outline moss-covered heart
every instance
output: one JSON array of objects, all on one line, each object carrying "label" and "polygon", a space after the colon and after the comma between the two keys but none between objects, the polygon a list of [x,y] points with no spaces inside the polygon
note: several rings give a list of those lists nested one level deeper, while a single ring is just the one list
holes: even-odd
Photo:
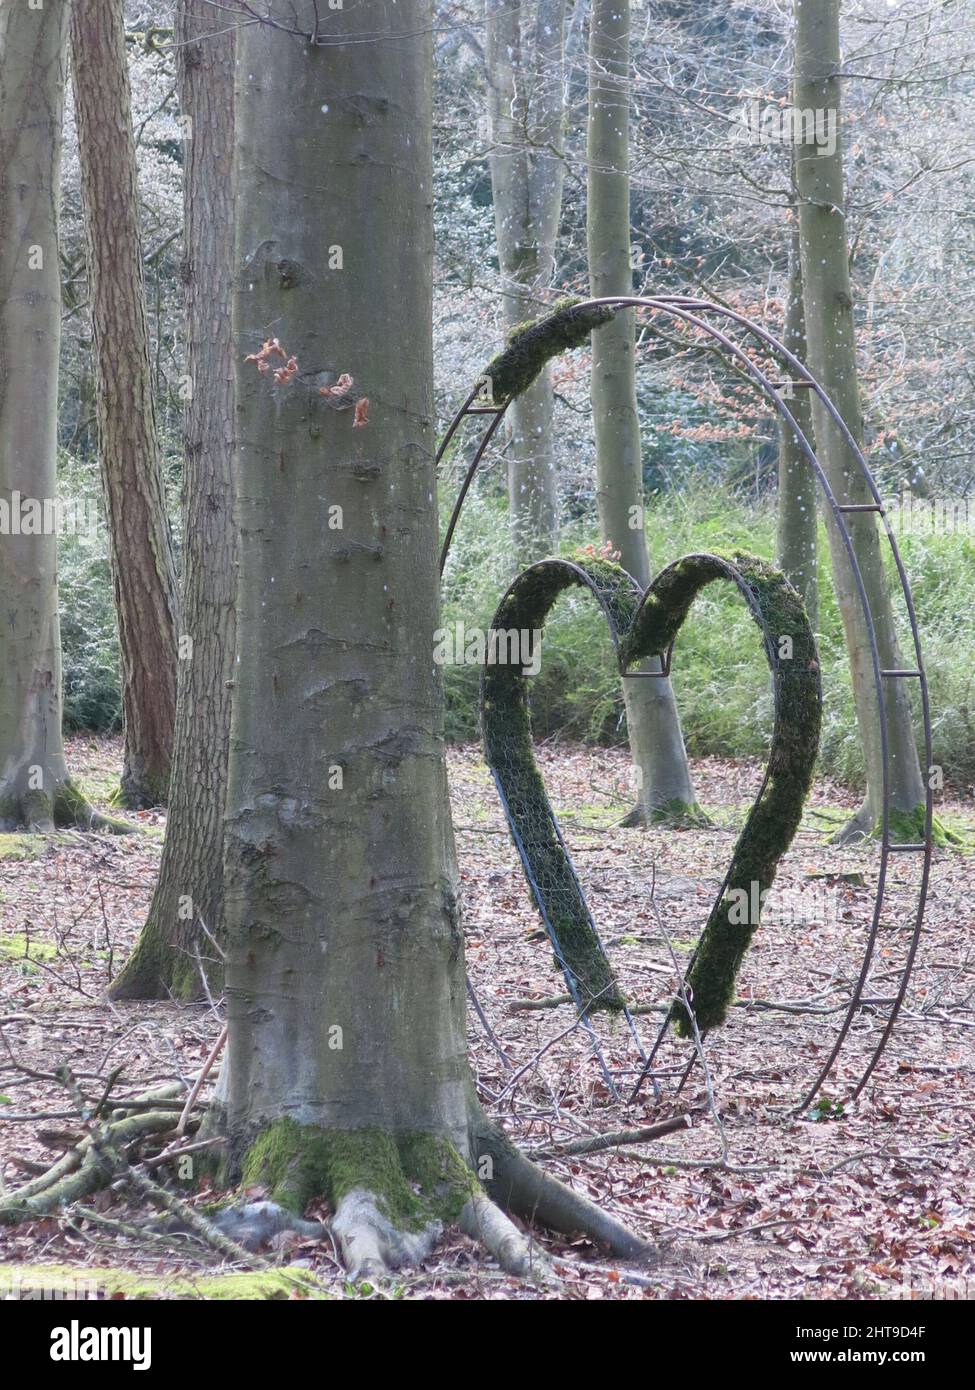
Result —
[{"label": "moss-covered heart", "polygon": [[[760,629],[773,681],[775,718],[765,778],[734,849],[731,863],[701,936],[685,987],[701,1032],[722,1024],[733,1001],[738,970],[759,922],[761,902],[798,827],[813,773],[821,719],[821,681],[815,641],[800,596],[779,571],[752,555],[691,554],[664,569],[644,592],[621,567],[588,555],[533,564],[514,581],[498,607],[491,630],[539,634],[561,591],[573,586],[589,588],[605,614],[622,673],[648,658],[665,656],[702,587],[719,578],[735,583]],[[538,668],[523,641],[507,644],[498,637],[486,644],[489,657],[482,676],[481,715],[486,760],[494,774],[506,816],[531,891],[574,996],[589,1009],[623,1009],[625,1002],[603,949],[535,761],[528,700],[528,667]],[[671,1015],[679,1034],[689,1035],[692,1023],[680,1002]],[[497,662],[497,653],[518,651],[518,661]]]}]

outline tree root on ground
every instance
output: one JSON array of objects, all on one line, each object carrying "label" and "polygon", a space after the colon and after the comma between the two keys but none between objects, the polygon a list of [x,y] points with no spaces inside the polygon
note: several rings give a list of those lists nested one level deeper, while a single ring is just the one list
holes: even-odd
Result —
[{"label": "tree root on ground", "polygon": [[[304,1240],[333,1240],[351,1277],[375,1280],[429,1258],[447,1225],[455,1224],[476,1242],[511,1276],[545,1282],[557,1279],[549,1256],[515,1221],[539,1225],[566,1235],[584,1235],[616,1257],[645,1263],[653,1253],[648,1244],[612,1216],[534,1165],[497,1126],[477,1112],[469,1132],[467,1159],[448,1140],[425,1133],[395,1137],[376,1130],[321,1131],[282,1121],[263,1133],[245,1156],[240,1171],[243,1187],[264,1186],[271,1200],[241,1202],[207,1215],[146,1175],[139,1167],[142,1144],[151,1137],[172,1135],[179,1117],[173,1109],[134,1112],[105,1122],[82,1117],[89,1132],[49,1169],[0,1201],[0,1224],[46,1217],[80,1202],[101,1188],[121,1183],[166,1212],[164,1220],[136,1224],[145,1234],[193,1234],[234,1264],[264,1264],[257,1251],[280,1234],[293,1233]],[[328,1223],[302,1219],[311,1197],[327,1197],[335,1214]],[[66,1068],[63,1078],[81,1105],[81,1093]]]}]

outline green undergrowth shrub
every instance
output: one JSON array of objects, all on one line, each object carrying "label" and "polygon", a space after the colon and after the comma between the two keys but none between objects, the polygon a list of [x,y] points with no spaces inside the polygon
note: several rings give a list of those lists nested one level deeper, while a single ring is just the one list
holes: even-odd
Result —
[{"label": "green undergrowth shrub", "polygon": [[[772,719],[771,691],[757,632],[738,596],[728,586],[714,585],[701,595],[676,643],[672,678],[690,756],[761,757],[767,751]],[[931,692],[935,758],[953,785],[975,778],[975,634],[965,616],[975,610],[975,538],[963,534],[899,536],[918,611]],[[535,736],[609,745],[626,743],[621,691],[604,622],[585,593],[573,591],[562,598],[547,629],[541,673],[533,680],[532,705]],[[772,559],[776,521],[772,507],[752,507],[711,484],[658,498],[648,515],[647,526],[654,572],[687,552],[742,549]],[[478,493],[474,488],[455,535],[444,583],[444,627],[486,628],[517,569],[509,541],[504,498]],[[863,767],[841,622],[832,587],[825,529],[821,524],[819,648],[823,671],[824,703],[819,772],[855,787],[862,782]],[[444,668],[448,738],[461,742],[477,738],[479,667],[450,664]],[[563,554],[599,539],[594,515],[566,525],[559,548]],[[912,660],[906,620],[901,637],[906,661]]]}]

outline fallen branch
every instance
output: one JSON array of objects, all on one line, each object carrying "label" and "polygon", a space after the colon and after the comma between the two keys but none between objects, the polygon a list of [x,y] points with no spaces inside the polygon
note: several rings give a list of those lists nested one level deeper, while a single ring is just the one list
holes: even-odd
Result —
[{"label": "fallen branch", "polygon": [[176,1133],[179,1138],[184,1134],[191,1112],[207,1077],[222,1049],[227,1039],[228,1032],[226,1023],[207,1057],[190,1091],[176,1127]]},{"label": "fallen branch", "polygon": [[592,1154],[610,1148],[646,1142],[677,1131],[691,1128],[691,1115],[683,1114],[647,1127],[588,1137],[561,1145],[547,1146],[529,1151],[527,1156],[533,1159]]}]

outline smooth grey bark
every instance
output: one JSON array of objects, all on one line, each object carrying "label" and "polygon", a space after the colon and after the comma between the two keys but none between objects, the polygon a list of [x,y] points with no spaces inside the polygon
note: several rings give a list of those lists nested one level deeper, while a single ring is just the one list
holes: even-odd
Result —
[{"label": "smooth grey bark", "polygon": [[158,438],[145,296],[136,159],[122,0],[74,0],[71,9],[72,69],[84,205],[101,471],[111,546],[113,588],[119,628],[124,737],[121,789],[124,803],[135,808],[156,805],[166,800],[170,778],[177,677],[177,578],[165,501],[161,453]]},{"label": "smooth grey bark", "polygon": [[[227,1129],[231,1167],[297,1207],[318,1191],[336,1203],[335,1228],[348,1264],[362,1271],[420,1255],[435,1231],[403,1234],[397,1202],[412,1202],[410,1154],[431,1149],[470,1176],[477,1171],[522,1211],[526,1163],[480,1115],[466,1058],[464,956],[444,758],[442,686],[432,647],[439,616],[432,382],[432,50],[430,1],[367,0],[327,15],[326,42],[313,45],[260,23],[240,30],[237,97],[238,213],[234,323],[237,356],[239,567],[237,654],[226,820],[228,1050],[214,1122]],[[642,1248],[630,1234],[543,1174],[534,1201],[562,1229],[606,1225],[615,1248]],[[271,17],[314,31],[315,0],[278,0]],[[476,1221],[475,1184],[462,1191],[465,1225]],[[507,1251],[511,1226],[484,1237]],[[347,374],[354,383],[340,395],[321,395]],[[365,31],[375,36],[370,43],[340,41]]]},{"label": "smooth grey bark", "polygon": [[[545,312],[554,271],[564,176],[564,56],[565,0],[485,0],[485,45],[490,162],[499,266],[501,271],[505,326],[508,330]],[[512,536],[520,560],[533,560],[556,549],[559,527],[558,491],[552,432],[554,405],[550,371],[546,369],[532,386],[515,400],[506,414],[509,508]]]},{"label": "smooth grey bark", "polygon": [[57,583],[56,480],[58,375],[61,311],[58,212],[63,106],[65,97],[68,6],[60,4],[37,9],[10,3],[0,6],[0,522],[0,593],[4,597],[0,624],[0,829],[52,830],[57,822],[120,826],[94,814],[68,777],[62,742],[62,682]]},{"label": "smooth grey bark", "polygon": [[[590,283],[593,297],[631,294],[629,134],[630,86],[630,0],[593,0],[590,21],[587,219]],[[620,564],[645,588],[652,577],[646,534],[640,429],[636,398],[634,310],[623,311],[592,335],[591,395],[596,444],[597,502],[601,538],[620,552]],[[659,679],[623,679],[629,741],[636,781],[637,805],[628,820],[634,823],[699,815],[670,679],[662,675]],[[640,665],[640,671],[661,670],[659,659]]]},{"label": "smooth grey bark", "polygon": [[[810,623],[815,631],[818,619],[817,512],[818,486],[812,466],[799,446],[796,431],[780,419],[779,436],[776,546],[776,563],[802,596]],[[804,363],[807,357],[798,215],[792,224],[786,310],[783,334],[784,344]],[[814,444],[812,411],[809,391],[801,388],[792,391],[787,404],[802,434]]]},{"label": "smooth grey bark", "polygon": [[236,530],[233,511],[234,377],[233,305],[235,182],[233,139],[236,30],[205,0],[181,0],[175,17],[181,114],[184,119],[184,264],[187,397],[184,416],[183,563],[181,596],[181,656],[166,837],[155,894],[136,948],[111,990],[115,998],[197,997],[203,988],[199,961],[204,963],[211,990],[218,992],[221,973],[209,934],[220,940],[223,922],[223,827],[234,659],[236,582]]},{"label": "smooth grey bark", "polygon": [[[830,395],[855,439],[862,444],[863,428],[857,366],[845,206],[841,128],[839,0],[821,0],[817,5],[796,3],[794,106],[823,113],[822,121],[835,120],[835,148],[826,140],[796,146],[796,181],[800,202],[800,232],[804,306],[810,368]],[[878,713],[867,629],[848,558],[831,517],[828,526],[835,587],[843,621],[867,776],[866,801],[843,833],[846,838],[870,832],[880,816],[882,764]],[[918,839],[925,797],[905,680],[884,680],[884,698],[889,732],[892,832],[895,838]],[[853,514],[846,517],[876,626],[881,668],[903,669],[889,586],[884,572],[878,524],[874,513]],[[840,504],[872,502],[839,431],[818,403],[813,406],[818,455]]]}]

